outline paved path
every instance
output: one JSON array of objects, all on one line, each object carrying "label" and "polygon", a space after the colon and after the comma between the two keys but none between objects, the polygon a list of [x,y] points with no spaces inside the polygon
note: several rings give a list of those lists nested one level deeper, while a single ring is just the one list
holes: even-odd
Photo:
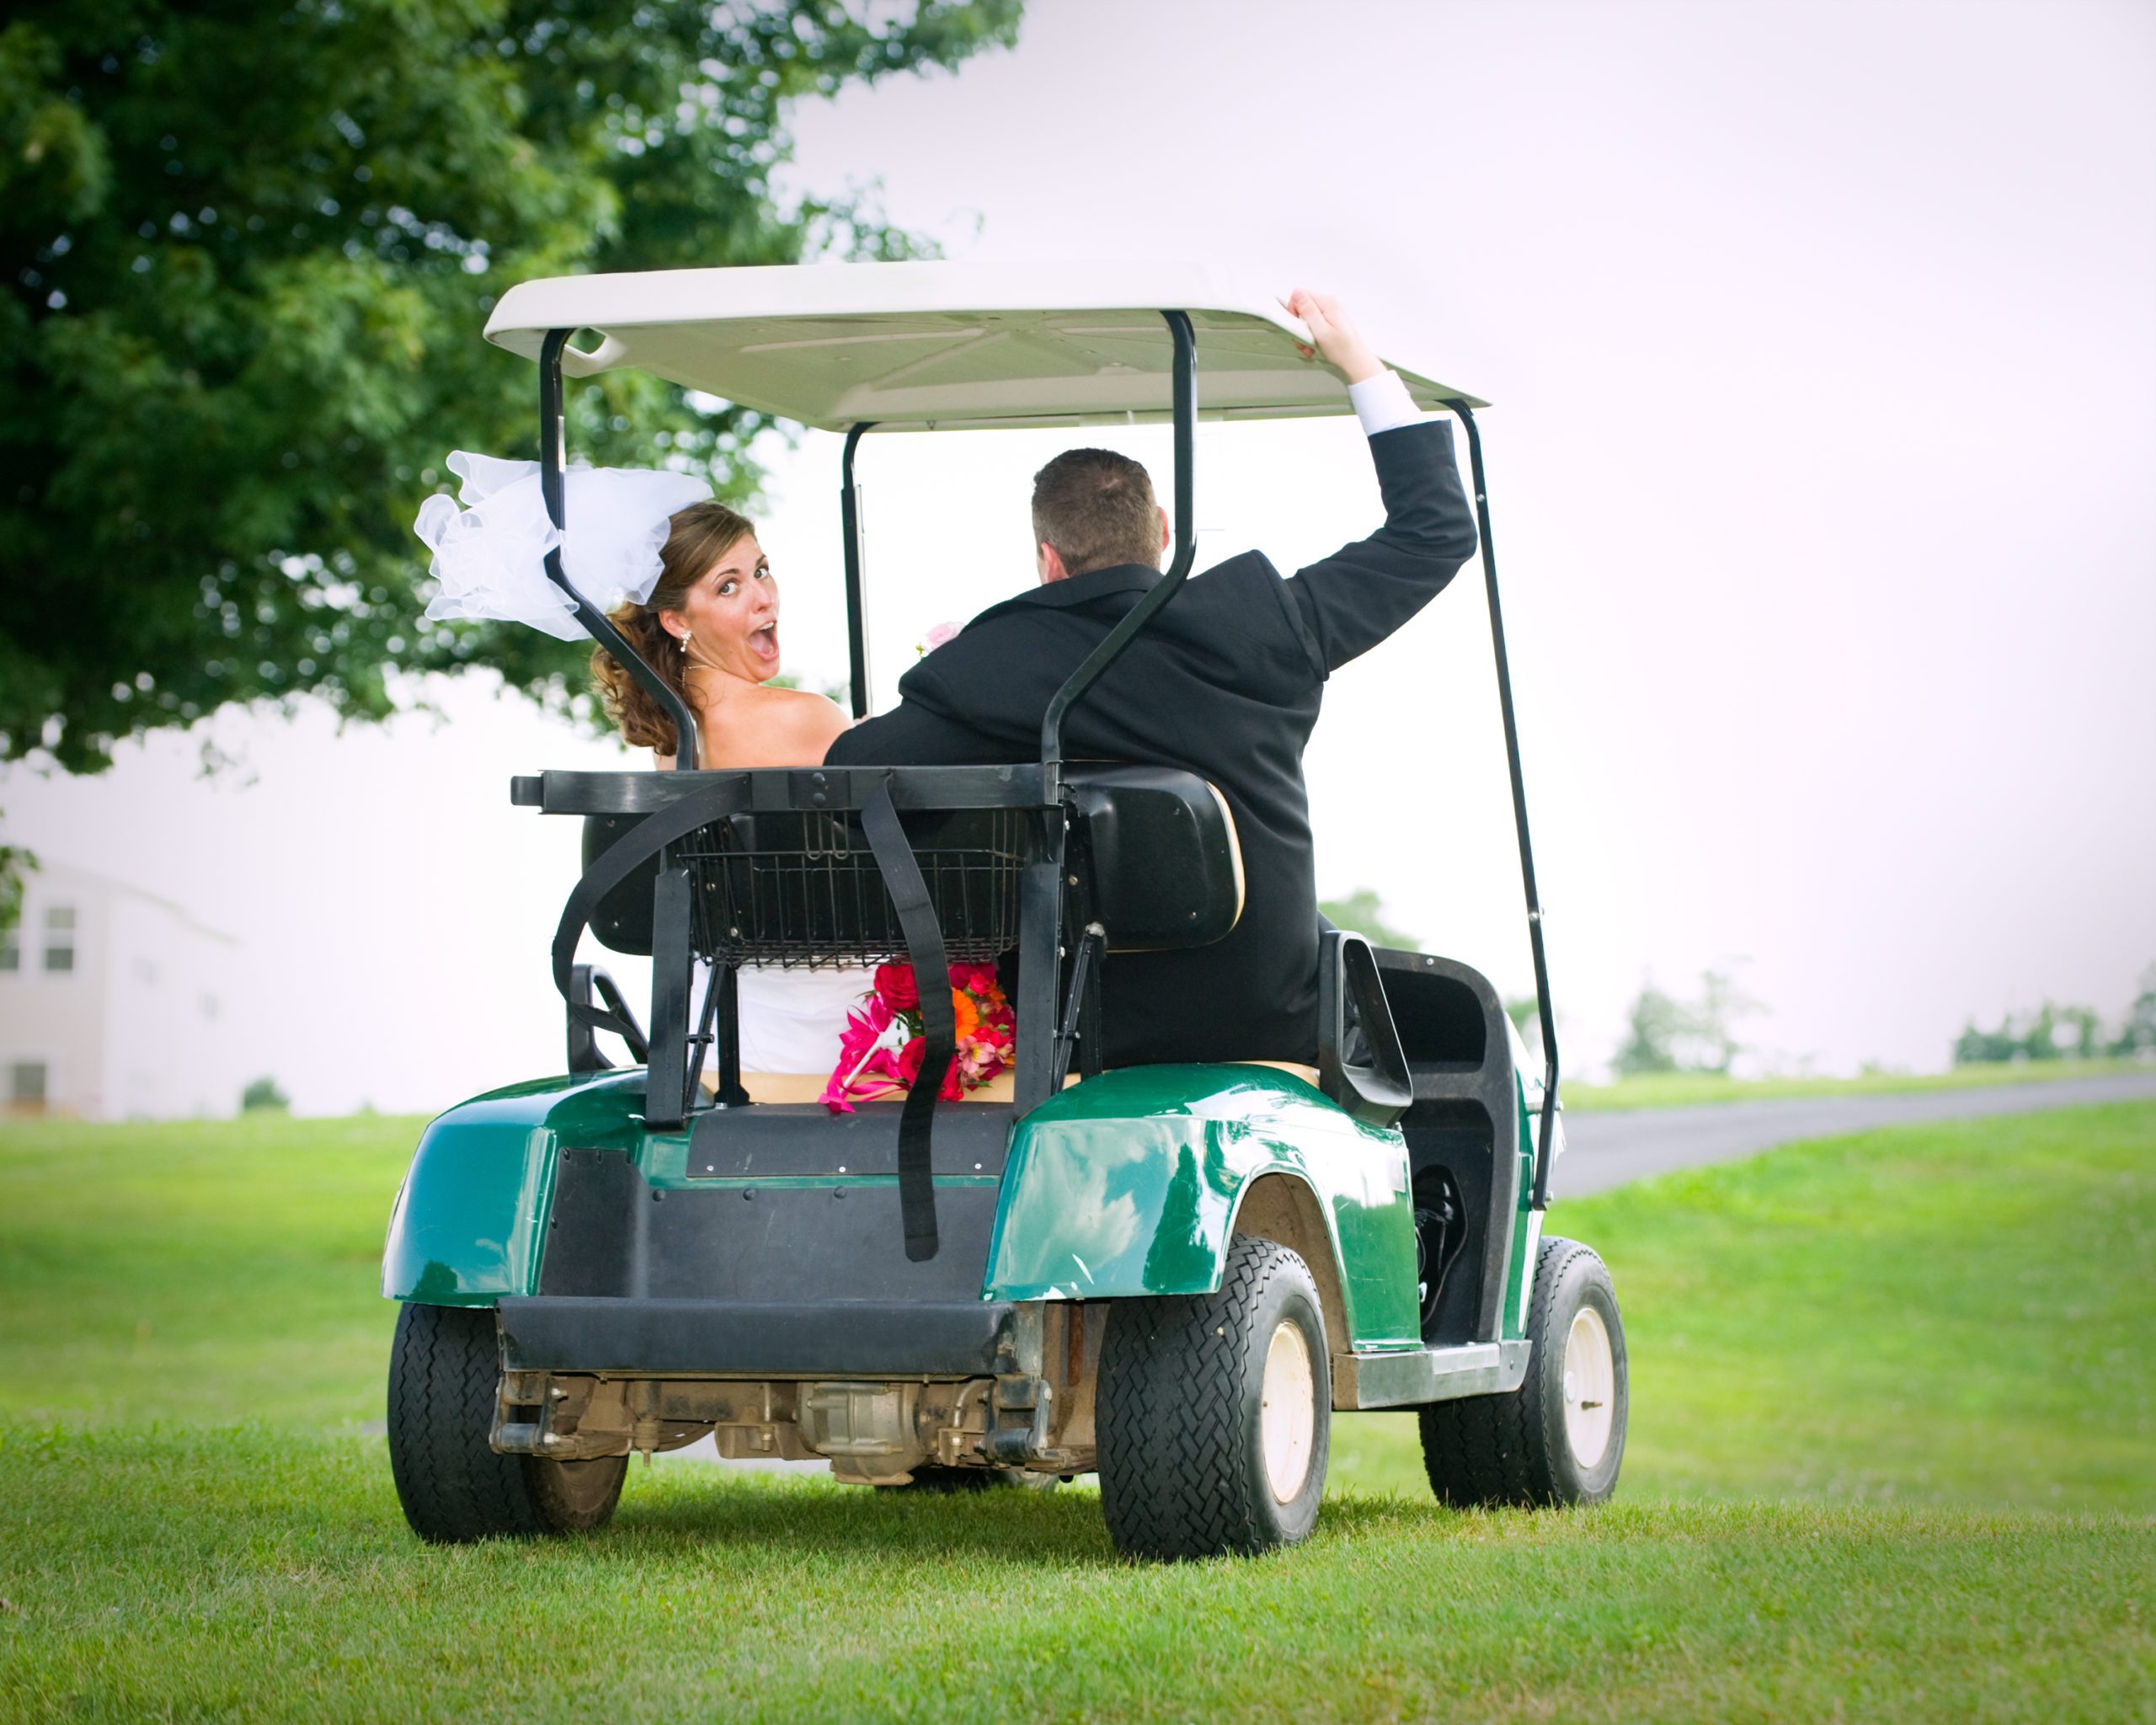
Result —
[{"label": "paved path", "polygon": [[2156,1072],[1956,1090],[1848,1095],[1702,1104],[1668,1108],[1568,1113],[1563,1117],[1567,1150],[1551,1177],[1554,1197],[1580,1196],[1670,1170],[1738,1159],[1790,1142],[1854,1133],[1886,1126],[2120,1101],[2156,1100]]}]

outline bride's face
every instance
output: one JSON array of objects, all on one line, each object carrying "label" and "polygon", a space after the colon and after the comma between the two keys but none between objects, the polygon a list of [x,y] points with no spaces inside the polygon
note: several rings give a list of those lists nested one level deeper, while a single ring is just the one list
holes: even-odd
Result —
[{"label": "bride's face", "polygon": [[754,534],[744,536],[686,591],[679,609],[661,612],[661,622],[679,637],[685,628],[691,640],[685,654],[691,665],[710,666],[759,684],[768,681],[780,672],[778,626],[780,607],[777,585]]}]

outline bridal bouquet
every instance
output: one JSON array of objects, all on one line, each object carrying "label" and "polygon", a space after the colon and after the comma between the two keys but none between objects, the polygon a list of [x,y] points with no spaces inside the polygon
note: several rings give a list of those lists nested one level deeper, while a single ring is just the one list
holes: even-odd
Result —
[{"label": "bridal bouquet", "polygon": [[[839,1060],[820,1100],[835,1113],[851,1112],[853,1103],[901,1094],[915,1081],[927,1048],[917,981],[910,964],[894,961],[878,967],[873,989],[849,1014]],[[956,1101],[1013,1065],[1015,1017],[990,964],[953,964],[948,969],[956,1032],[956,1056],[946,1073],[939,1098]]]}]

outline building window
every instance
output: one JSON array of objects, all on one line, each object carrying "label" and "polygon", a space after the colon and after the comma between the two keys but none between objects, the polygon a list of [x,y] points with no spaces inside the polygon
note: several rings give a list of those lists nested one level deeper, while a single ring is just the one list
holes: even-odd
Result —
[{"label": "building window", "polygon": [[44,1061],[16,1061],[10,1064],[8,1099],[12,1107],[27,1111],[42,1111],[47,1101],[48,1067]]},{"label": "building window", "polygon": [[73,906],[55,906],[47,909],[43,916],[45,937],[43,969],[49,973],[71,973],[75,969],[77,913]]},{"label": "building window", "polygon": [[17,973],[21,969],[21,946],[19,929],[13,927],[0,932],[0,973]]}]

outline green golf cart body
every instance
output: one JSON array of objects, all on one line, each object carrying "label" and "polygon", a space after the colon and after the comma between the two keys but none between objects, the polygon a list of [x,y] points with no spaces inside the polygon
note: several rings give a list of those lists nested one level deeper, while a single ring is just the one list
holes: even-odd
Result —
[{"label": "green golf cart body", "polygon": [[[429,1125],[397,1200],[383,1267],[384,1295],[403,1303],[390,1373],[392,1466],[413,1527],[436,1541],[586,1529],[611,1514],[627,1459],[712,1438],[722,1456],[828,1460],[841,1479],[914,1489],[1098,1473],[1111,1535],[1130,1554],[1171,1558],[1290,1544],[1315,1523],[1332,1410],[1419,1408],[1432,1486],[1447,1502],[1596,1502],[1614,1489],[1625,1423],[1623,1332],[1600,1260],[1540,1226],[1561,1139],[1546,984],[1500,628],[1496,639],[1548,1063],[1534,1075],[1494,988],[1469,966],[1329,931],[1322,944],[1318,1065],[1098,1065],[1099,966],[1107,953],[1218,939],[1240,913],[1240,862],[1225,804],[1187,772],[1062,760],[1060,716],[1189,574],[1194,421],[1342,411],[1346,395],[1278,308],[1192,270],[1017,270],[899,264],[575,278],[516,288],[495,309],[489,338],[540,360],[542,467],[561,521],[561,378],[624,364],[846,435],[842,490],[855,710],[865,711],[868,675],[853,454],[863,430],[1167,420],[1176,428],[1177,555],[1162,583],[1057,697],[1037,761],[996,768],[552,773],[515,781],[514,801],[584,820],[587,869],[556,932],[555,974],[569,1005],[568,1071],[474,1097]],[[739,1071],[733,975],[741,964],[822,965],[910,956],[921,973],[1016,948],[1020,956],[1016,1081],[1008,1100],[868,1103],[835,1115],[816,1101],[761,1099]],[[578,946],[587,927],[603,946],[654,958],[649,1033]],[[568,608],[668,703],[694,761],[695,719],[560,573]],[[1473,398],[1403,369],[1413,393],[1465,422],[1482,499]],[[638,1065],[611,1066],[597,1031],[619,1033]]]}]

